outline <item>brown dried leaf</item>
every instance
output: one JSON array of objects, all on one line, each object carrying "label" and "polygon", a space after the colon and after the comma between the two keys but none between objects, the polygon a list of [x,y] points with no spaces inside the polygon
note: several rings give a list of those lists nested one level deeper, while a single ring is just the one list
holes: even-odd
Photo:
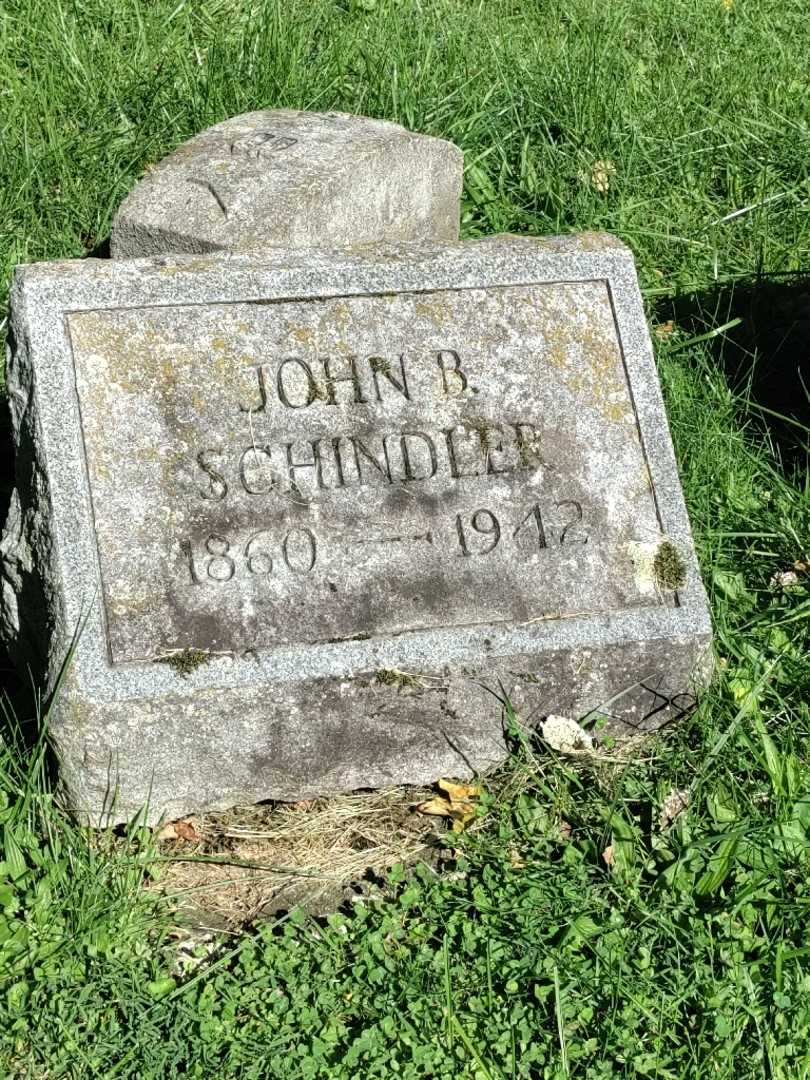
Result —
[{"label": "brown dried leaf", "polygon": [[602,853],[602,858],[608,867],[612,867],[615,862],[615,856],[614,845],[610,844]]},{"label": "brown dried leaf", "polygon": [[664,798],[659,819],[659,829],[663,831],[671,825],[689,806],[691,799],[691,795],[688,789],[673,789]]},{"label": "brown dried leaf", "polygon": [[159,841],[164,841],[176,839],[178,835],[174,823],[171,822],[164,825],[159,831],[156,838]]},{"label": "brown dried leaf", "polygon": [[664,323],[657,325],[654,330],[655,334],[660,338],[665,338],[674,333],[675,327],[674,320],[669,320]]},{"label": "brown dried leaf", "polygon": [[181,819],[173,823],[174,830],[176,837],[189,842],[198,842],[201,838],[194,825],[189,819]]}]

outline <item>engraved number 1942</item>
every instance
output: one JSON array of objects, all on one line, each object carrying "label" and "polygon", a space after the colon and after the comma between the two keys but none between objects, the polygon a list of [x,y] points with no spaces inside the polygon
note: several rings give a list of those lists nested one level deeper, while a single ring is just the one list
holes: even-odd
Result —
[{"label": "engraved number 1942", "polygon": [[[501,522],[490,509],[481,508],[474,511],[468,521],[459,513],[456,517],[456,531],[462,556],[487,555],[498,546],[502,536]],[[559,533],[558,545],[582,544],[587,543],[588,533],[579,527],[583,517],[582,505],[573,499],[556,502],[555,508],[568,516]],[[546,529],[539,505],[535,504],[513,529],[511,535],[514,540],[520,534],[535,535],[538,549],[549,547]],[[481,538],[480,544],[473,542],[476,537]]]}]

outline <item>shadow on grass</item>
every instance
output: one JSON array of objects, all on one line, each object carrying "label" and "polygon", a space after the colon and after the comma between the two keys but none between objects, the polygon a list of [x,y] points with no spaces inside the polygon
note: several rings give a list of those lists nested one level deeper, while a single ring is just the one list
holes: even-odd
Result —
[{"label": "shadow on grass", "polygon": [[707,340],[733,391],[741,393],[749,400],[778,452],[787,472],[806,469],[810,437],[810,271],[790,274],[762,276],[719,285],[715,289],[681,295],[659,302],[655,311],[660,323],[670,320],[691,337],[709,334],[716,328],[728,326],[727,330]]}]

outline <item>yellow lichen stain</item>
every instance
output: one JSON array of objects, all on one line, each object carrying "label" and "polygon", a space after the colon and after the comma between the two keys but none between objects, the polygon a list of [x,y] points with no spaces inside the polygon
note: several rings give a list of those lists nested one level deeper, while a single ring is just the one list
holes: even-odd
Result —
[{"label": "yellow lichen stain", "polygon": [[311,328],[299,326],[290,327],[291,336],[301,343],[310,346],[314,346],[315,342],[315,336],[314,332]]},{"label": "yellow lichen stain", "polygon": [[143,463],[150,463],[161,460],[161,456],[160,452],[156,447],[150,446],[142,446],[130,452],[133,460]]},{"label": "yellow lichen stain", "polygon": [[612,402],[608,401],[603,403],[600,410],[605,418],[615,423],[619,423],[629,415],[630,411],[628,405],[618,402]]},{"label": "yellow lichen stain", "polygon": [[582,291],[590,298],[594,283],[586,282],[576,285],[557,283],[537,287],[521,296],[512,290],[512,304],[526,309],[527,320],[523,332],[539,335],[543,343],[540,352],[540,359],[560,373],[565,388],[612,423],[619,422],[632,414],[613,322],[605,306],[604,286],[599,290],[601,303],[591,308],[583,308]]},{"label": "yellow lichen stain", "polygon": [[349,305],[346,301],[334,301],[327,307],[326,318],[335,322],[343,328],[351,321],[352,315],[351,309]]},{"label": "yellow lichen stain", "polygon": [[[216,354],[210,358],[210,363],[217,375],[223,378],[229,376],[233,368],[233,363],[234,359],[232,355]],[[246,365],[254,362],[252,357],[241,358]]]},{"label": "yellow lichen stain", "polygon": [[440,300],[416,300],[413,306],[416,315],[429,321],[438,329],[443,329],[455,323],[458,317],[449,303],[444,298]]}]

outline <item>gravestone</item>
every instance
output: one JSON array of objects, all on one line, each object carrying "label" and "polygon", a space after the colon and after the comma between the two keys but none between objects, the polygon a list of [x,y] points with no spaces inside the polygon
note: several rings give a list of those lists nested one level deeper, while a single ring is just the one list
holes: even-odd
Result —
[{"label": "gravestone", "polygon": [[[149,802],[149,820],[269,798],[287,799],[468,774],[505,756],[500,695],[507,693],[527,721],[602,709],[617,734],[656,727],[685,707],[708,671],[710,628],[631,255],[611,236],[540,239],[507,238],[354,256],[296,253],[39,264],[18,269],[12,289],[13,350],[7,378],[17,445],[17,489],[2,544],[2,627],[13,648],[29,662],[41,642],[39,674],[51,688],[74,644],[52,719],[65,787],[77,813],[92,821],[126,819]],[[660,573],[650,551],[667,550],[676,577]]]},{"label": "gravestone", "polygon": [[196,253],[277,248],[358,248],[393,242],[453,241],[458,237],[463,161],[461,151],[448,141],[408,131],[398,124],[339,113],[322,114],[289,110],[266,110],[234,117],[196,135],[155,166],[121,204],[112,226],[111,251],[113,258],[128,258],[166,253]]}]

